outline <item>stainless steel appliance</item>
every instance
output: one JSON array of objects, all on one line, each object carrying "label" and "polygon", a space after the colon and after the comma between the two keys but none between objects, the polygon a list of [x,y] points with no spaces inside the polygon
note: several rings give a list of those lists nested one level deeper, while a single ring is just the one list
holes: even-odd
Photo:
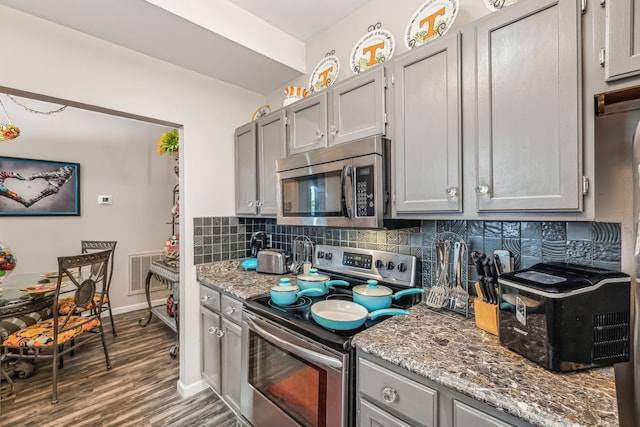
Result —
[{"label": "stainless steel appliance", "polygon": [[287,252],[280,249],[265,249],[258,252],[257,257],[257,272],[261,273],[276,274],[284,274],[289,272],[288,259]]},{"label": "stainless steel appliance", "polygon": [[566,263],[539,263],[528,269],[502,274],[499,278],[499,337],[501,344],[550,370],[567,371],[614,364],[629,361],[631,321],[630,304],[630,278],[627,274],[598,268]]},{"label": "stainless steel appliance", "polygon": [[[384,317],[367,321],[355,330],[333,330],[324,328],[315,322],[310,314],[310,308],[315,302],[335,298],[352,300],[351,288],[370,279],[378,280],[396,291],[421,286],[417,259],[412,256],[370,250],[317,245],[313,265],[333,279],[350,281],[351,287],[340,286],[330,287],[328,294],[321,297],[302,296],[295,305],[283,307],[273,304],[267,294],[247,299],[243,308],[242,388],[241,413],[250,422],[257,426],[307,426],[320,427],[351,426],[355,424],[355,350],[351,344],[352,337],[359,332],[382,321]],[[407,308],[420,301],[420,294],[403,296],[394,302],[393,307]]]},{"label": "stainless steel appliance", "polygon": [[276,161],[277,181],[277,224],[291,225],[377,228],[383,227],[385,215],[390,215],[388,169],[389,159],[389,140],[375,136],[335,146],[298,154]]}]

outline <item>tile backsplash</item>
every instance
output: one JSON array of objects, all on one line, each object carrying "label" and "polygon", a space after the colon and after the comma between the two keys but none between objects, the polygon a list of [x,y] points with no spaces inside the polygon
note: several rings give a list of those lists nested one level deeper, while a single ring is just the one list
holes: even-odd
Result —
[{"label": "tile backsplash", "polygon": [[[241,259],[249,256],[249,242],[251,234],[256,231],[264,231],[271,236],[271,246],[291,252],[291,243],[295,237],[302,235],[308,236],[317,244],[374,249],[417,256],[422,263],[423,285],[430,286],[429,279],[433,262],[432,243],[438,237],[444,236],[464,239],[468,247],[467,254],[473,249],[490,254],[496,249],[507,249],[514,255],[516,269],[527,268],[538,262],[568,262],[616,270],[621,269],[621,227],[619,223],[579,222],[525,222],[503,221],[456,221],[426,220],[420,222],[420,226],[395,230],[349,229],[340,228],[288,226],[278,225],[274,219],[223,217],[194,218],[194,263],[199,264],[232,259]],[[469,268],[469,279],[475,279],[475,273],[473,268]]]}]

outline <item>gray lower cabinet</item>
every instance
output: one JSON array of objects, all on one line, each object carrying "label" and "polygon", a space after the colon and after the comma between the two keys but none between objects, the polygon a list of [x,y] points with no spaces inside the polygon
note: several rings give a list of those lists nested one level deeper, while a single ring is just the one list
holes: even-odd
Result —
[{"label": "gray lower cabinet", "polygon": [[236,129],[235,136],[236,193],[236,215],[241,216],[276,216],[276,192],[277,182],[275,172],[275,163],[277,159],[286,157],[286,127],[284,111],[280,110],[241,127]]},{"label": "gray lower cabinet", "polygon": [[[489,15],[473,24],[473,32],[477,38],[475,44],[476,82],[475,94],[476,102],[477,187],[477,211],[575,211],[582,210],[581,79],[581,3],[574,0],[529,0],[520,2]],[[464,67],[472,67],[470,62]]]},{"label": "gray lower cabinet", "polygon": [[528,423],[498,411],[486,404],[476,401],[453,390],[410,372],[362,351],[358,350],[357,373],[357,424],[361,427],[403,427],[407,426],[420,427],[504,427],[508,426],[531,427]]},{"label": "gray lower cabinet", "polygon": [[394,123],[395,127],[393,140],[395,192],[393,210],[398,214],[424,212],[459,212],[462,208],[460,195],[462,182],[461,157],[461,86],[460,33],[441,37],[393,60]]},{"label": "gray lower cabinet", "polygon": [[640,0],[610,0],[605,2],[606,12],[606,45],[603,55],[605,70],[605,78],[608,82],[632,76],[640,75]]},{"label": "gray lower cabinet", "polygon": [[240,401],[241,379],[240,375],[241,349],[241,318],[242,302],[236,299],[211,288],[201,285],[201,306],[202,376],[215,392],[219,394],[228,406],[238,414],[240,410]]}]

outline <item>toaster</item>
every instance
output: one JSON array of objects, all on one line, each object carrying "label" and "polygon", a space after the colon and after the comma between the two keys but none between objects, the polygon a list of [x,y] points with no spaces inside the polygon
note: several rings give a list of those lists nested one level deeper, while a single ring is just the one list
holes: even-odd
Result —
[{"label": "toaster", "polygon": [[257,272],[261,273],[276,274],[284,274],[288,273],[287,264],[287,254],[285,251],[278,249],[265,249],[257,252]]},{"label": "toaster", "polygon": [[499,298],[498,327],[500,343],[547,369],[555,371],[571,371],[629,361],[631,321],[630,314],[630,277],[625,273],[568,263],[539,263],[527,269],[503,274],[499,277]]}]

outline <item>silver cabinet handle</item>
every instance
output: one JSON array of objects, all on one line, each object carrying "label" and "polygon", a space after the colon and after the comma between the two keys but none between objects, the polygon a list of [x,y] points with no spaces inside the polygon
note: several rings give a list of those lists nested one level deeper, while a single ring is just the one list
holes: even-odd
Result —
[{"label": "silver cabinet handle", "polygon": [[451,187],[447,187],[445,190],[447,197],[449,200],[457,198],[458,194],[458,189],[457,187],[449,186]]},{"label": "silver cabinet handle", "polygon": [[338,128],[335,126],[330,126],[329,131],[330,134],[335,136],[338,132]]},{"label": "silver cabinet handle", "polygon": [[393,403],[397,398],[397,394],[396,390],[390,387],[385,387],[382,391],[382,397],[385,402],[389,403]]},{"label": "silver cabinet handle", "polygon": [[252,207],[254,204],[254,202],[252,201],[248,201],[247,204],[248,207]]},{"label": "silver cabinet handle", "polygon": [[318,129],[315,134],[316,135],[316,139],[317,141],[321,140],[324,136],[324,132],[322,130]]},{"label": "silver cabinet handle", "polygon": [[218,328],[211,326],[213,327],[209,327],[208,331],[210,335],[211,334],[215,334]]},{"label": "silver cabinet handle", "polygon": [[215,333],[218,338],[220,338],[224,336],[225,332],[223,330],[216,328],[217,329]]},{"label": "silver cabinet handle", "polygon": [[208,295],[202,295],[201,300],[202,302],[206,302],[209,298],[210,300],[210,296]]},{"label": "silver cabinet handle", "polygon": [[228,315],[234,314],[233,313],[237,310],[233,307],[229,306],[225,308],[225,313]]},{"label": "silver cabinet handle", "polygon": [[482,197],[488,197],[490,188],[489,187],[487,184],[478,184],[475,189],[477,194],[481,196]]}]

